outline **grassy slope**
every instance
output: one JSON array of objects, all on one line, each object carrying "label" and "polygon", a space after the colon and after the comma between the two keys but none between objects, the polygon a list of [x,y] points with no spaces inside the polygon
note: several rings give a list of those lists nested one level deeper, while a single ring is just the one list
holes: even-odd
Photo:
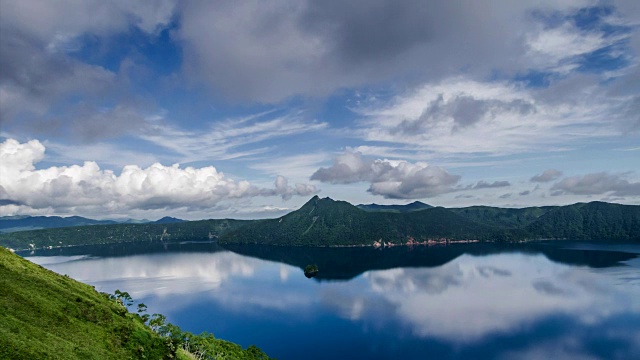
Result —
[{"label": "grassy slope", "polygon": [[135,315],[128,313],[124,307],[108,299],[105,294],[98,293],[90,286],[45,269],[22,258],[0,247],[0,330],[0,359],[120,359],[141,358],[143,354],[148,358],[165,358],[171,353],[165,340],[146,327]]},{"label": "grassy slope", "polygon": [[[173,358],[188,359],[197,358],[181,349],[181,341],[188,338],[192,344],[191,351],[200,350],[208,355],[203,359],[254,360],[269,360],[268,356],[253,345],[244,350],[240,345],[214,338],[211,334],[192,335],[170,324],[166,325],[174,333],[172,337],[162,337],[145,325],[139,316],[128,312],[124,307],[92,287],[48,270],[16,255],[0,246],[0,359],[145,359],[162,359]],[[179,350],[177,355],[173,349]]]}]

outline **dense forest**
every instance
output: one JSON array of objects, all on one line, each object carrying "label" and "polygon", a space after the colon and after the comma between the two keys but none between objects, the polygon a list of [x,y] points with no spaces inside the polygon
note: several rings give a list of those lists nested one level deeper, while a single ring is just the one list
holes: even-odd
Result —
[{"label": "dense forest", "polygon": [[429,241],[454,241],[473,240],[485,242],[513,242],[542,239],[563,239],[605,241],[623,241],[640,242],[640,206],[614,204],[601,202],[581,203],[564,206],[532,207],[519,209],[478,206],[459,208],[432,207],[421,203],[388,207],[366,205],[366,210],[345,202],[315,196],[299,209],[276,219],[254,220],[208,220],[161,224],[130,224],[100,225],[18,232],[0,235],[0,245],[18,250],[23,249],[77,245],[129,242],[157,241],[172,242],[213,240],[221,244],[254,244],[312,246],[337,246],[385,244],[402,244]]},{"label": "dense forest", "polygon": [[184,222],[166,223],[124,224],[99,225],[44,229],[0,234],[0,245],[17,250],[22,249],[97,244],[103,244],[129,242],[154,242],[161,241],[170,242],[211,240],[216,239],[226,232],[251,222],[246,220],[219,219],[221,220],[205,220]]},{"label": "dense forest", "polygon": [[584,203],[558,207],[535,207],[519,209],[510,209],[478,206],[474,207],[449,209],[438,207],[406,212],[364,211],[348,203],[325,198],[314,197],[301,208],[278,219],[263,220],[229,231],[220,238],[221,244],[244,243],[282,245],[305,245],[318,246],[371,244],[375,241],[398,244],[437,240],[518,241],[540,239],[564,239],[606,241],[640,241],[640,206],[621,205],[600,202]]}]

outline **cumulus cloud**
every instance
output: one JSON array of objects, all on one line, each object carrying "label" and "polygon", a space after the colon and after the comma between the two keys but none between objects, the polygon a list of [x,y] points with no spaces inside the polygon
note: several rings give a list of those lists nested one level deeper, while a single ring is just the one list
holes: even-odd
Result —
[{"label": "cumulus cloud", "polygon": [[336,157],[332,166],[327,168],[320,168],[311,176],[311,180],[315,180],[337,184],[344,184],[360,182],[369,182],[371,187],[367,190],[373,194],[393,199],[412,199],[430,197],[453,191],[453,186],[459,181],[460,176],[451,174],[443,168],[419,162],[413,163],[402,161],[382,159],[370,160],[363,158],[360,152],[347,152]]},{"label": "cumulus cloud", "polygon": [[83,165],[55,166],[37,170],[35,164],[42,160],[45,154],[45,147],[37,140],[21,143],[13,139],[9,139],[0,144],[0,196],[2,200],[11,202],[4,211],[12,209],[17,205],[23,206],[29,209],[68,209],[101,208],[105,212],[135,209],[154,209],[173,208],[204,209],[212,207],[222,201],[257,196],[280,196],[285,200],[297,195],[308,195],[317,191],[313,185],[297,184],[293,187],[289,186],[287,179],[281,176],[276,178],[274,189],[263,189],[252,185],[247,181],[236,181],[229,178],[212,166],[198,168],[190,167],[182,168],[177,164],[166,166],[156,163],[146,168],[141,168],[135,165],[124,166],[119,175],[110,170],[102,170],[96,162],[86,161]]},{"label": "cumulus cloud", "polygon": [[554,169],[547,169],[541,174],[533,176],[530,180],[532,182],[549,182],[558,179],[562,174],[562,172],[558,170]]},{"label": "cumulus cloud", "polygon": [[281,196],[283,200],[289,200],[293,195],[302,196],[307,196],[315,193],[318,191],[314,185],[298,183],[293,187],[288,185],[288,179],[283,176],[277,175],[275,182],[275,189],[264,189],[261,193],[266,196],[272,196],[274,195]]},{"label": "cumulus cloud", "polygon": [[640,196],[640,182],[631,182],[618,174],[611,174],[603,172],[568,177],[554,184],[551,189],[553,195],[565,194],[592,195],[608,194],[614,196]]}]

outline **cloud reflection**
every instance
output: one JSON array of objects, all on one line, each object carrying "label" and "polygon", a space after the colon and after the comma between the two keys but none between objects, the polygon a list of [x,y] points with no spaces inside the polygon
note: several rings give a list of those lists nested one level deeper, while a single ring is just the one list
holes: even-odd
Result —
[{"label": "cloud reflection", "polygon": [[[144,300],[153,311],[169,315],[184,312],[193,307],[215,312],[260,318],[271,316],[290,323],[293,330],[298,326],[308,326],[311,318],[341,318],[368,328],[420,339],[432,338],[451,343],[471,344],[490,336],[505,336],[535,328],[542,321],[556,317],[566,317],[582,326],[597,328],[611,319],[629,314],[640,317],[640,290],[637,267],[632,266],[602,269],[570,266],[553,262],[543,255],[508,253],[486,256],[463,255],[442,266],[431,268],[398,268],[380,271],[370,271],[350,281],[319,282],[305,278],[301,269],[284,264],[247,257],[230,252],[202,253],[139,254],[125,257],[103,258],[68,257],[68,263],[59,259],[29,258],[51,269],[96,286],[98,290],[112,292],[117,288],[129,292],[136,300]],[[513,349],[512,353],[502,354],[510,358],[535,358],[544,353],[553,358],[580,356],[585,349],[578,345],[574,348],[561,348],[565,340],[542,339],[542,347]]]},{"label": "cloud reflection", "polygon": [[640,312],[640,305],[626,301],[640,295],[637,288],[630,293],[612,286],[610,280],[601,275],[586,269],[576,268],[551,262],[546,257],[517,254],[501,254],[485,257],[463,256],[439,268],[399,269],[369,272],[364,275],[369,281],[371,290],[395,306],[394,315],[397,319],[409,325],[417,336],[435,337],[453,341],[473,341],[490,334],[503,333],[529,325],[543,317],[560,314],[569,314],[575,316],[585,323],[596,322],[613,314],[627,311]]}]

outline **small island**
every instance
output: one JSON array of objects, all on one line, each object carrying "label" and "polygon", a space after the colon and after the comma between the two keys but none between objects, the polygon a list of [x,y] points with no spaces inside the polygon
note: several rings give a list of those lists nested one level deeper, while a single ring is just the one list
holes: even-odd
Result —
[{"label": "small island", "polygon": [[309,264],[311,265],[307,265],[304,270],[304,273],[307,278],[311,278],[316,276],[318,272],[318,266],[315,264]]}]

